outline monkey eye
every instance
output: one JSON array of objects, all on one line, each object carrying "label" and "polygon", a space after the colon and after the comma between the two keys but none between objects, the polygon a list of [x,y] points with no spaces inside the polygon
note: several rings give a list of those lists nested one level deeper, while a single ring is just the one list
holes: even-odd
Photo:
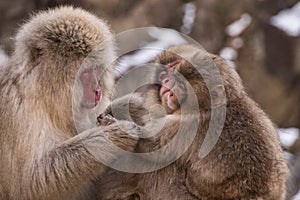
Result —
[{"label": "monkey eye", "polygon": [[168,75],[169,74],[165,71],[162,71],[159,75],[158,79],[159,81],[163,81]]}]

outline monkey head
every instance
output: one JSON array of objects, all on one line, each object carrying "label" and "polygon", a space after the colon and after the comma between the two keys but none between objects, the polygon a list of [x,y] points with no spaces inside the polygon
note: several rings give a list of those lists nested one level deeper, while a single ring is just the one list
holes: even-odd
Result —
[{"label": "monkey head", "polygon": [[[198,103],[197,107],[200,109],[209,109],[213,106],[217,106],[224,103],[224,87],[222,82],[223,80],[221,76],[221,80],[216,80],[218,69],[214,64],[212,55],[211,55],[200,49],[191,45],[187,45],[185,46],[179,46],[171,48],[160,54],[156,60],[157,63],[164,65],[163,69],[159,70],[157,74],[157,78],[160,84],[159,93],[162,104],[168,113],[173,113],[178,111],[182,104],[192,103],[189,101],[191,93],[196,94]],[[208,88],[210,85],[210,91]]]},{"label": "monkey head", "polygon": [[177,59],[174,61],[166,64],[166,66],[165,70],[162,70],[158,75],[158,81],[160,81],[161,85],[159,92],[159,94],[162,104],[164,107],[168,112],[177,110],[180,106],[180,104],[184,102],[186,95],[186,89],[184,84],[176,75],[177,70],[178,66],[180,66],[182,61],[181,59]]},{"label": "monkey head", "polygon": [[23,62],[22,64],[16,65],[19,69],[12,69],[26,75],[23,79],[33,87],[27,88],[26,93],[34,96],[31,98],[36,100],[35,104],[39,106],[51,115],[51,119],[59,124],[70,124],[59,122],[67,120],[71,122],[72,112],[75,109],[80,111],[80,115],[85,115],[81,112],[89,112],[97,109],[99,114],[108,105],[110,97],[110,89],[113,85],[114,79],[111,64],[115,56],[114,46],[112,38],[112,34],[107,24],[97,17],[85,11],[78,8],[66,7],[61,7],[50,11],[38,13],[27,23],[23,25],[16,37],[16,47],[13,58],[17,62]]}]

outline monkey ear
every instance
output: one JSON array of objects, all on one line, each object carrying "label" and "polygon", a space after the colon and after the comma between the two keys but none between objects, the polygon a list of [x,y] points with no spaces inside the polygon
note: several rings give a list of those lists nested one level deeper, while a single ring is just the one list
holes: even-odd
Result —
[{"label": "monkey ear", "polygon": [[224,104],[225,102],[226,104],[226,96],[225,89],[223,85],[219,84],[220,85],[217,85],[213,87],[212,86],[211,93],[212,107],[217,107]]},{"label": "monkey ear", "polygon": [[41,61],[44,54],[45,53],[42,44],[39,43],[39,41],[32,40],[28,40],[30,41],[27,41],[27,46],[29,47],[30,51],[31,57],[34,63],[39,63]]}]

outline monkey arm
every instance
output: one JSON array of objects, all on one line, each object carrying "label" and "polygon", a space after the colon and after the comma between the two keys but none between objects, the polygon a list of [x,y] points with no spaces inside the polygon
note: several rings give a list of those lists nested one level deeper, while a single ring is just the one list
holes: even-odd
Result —
[{"label": "monkey arm", "polygon": [[[113,162],[120,156],[120,152],[111,146],[115,145],[127,151],[133,151],[137,142],[137,138],[129,136],[127,133],[136,135],[138,131],[137,127],[131,123],[121,121],[105,127],[99,127],[92,129],[86,131],[64,142],[49,152],[39,160],[35,160],[33,166],[30,162],[25,169],[23,174],[22,194],[31,199],[39,199],[47,197],[50,199],[59,199],[63,198],[65,194],[70,194],[70,191],[75,191],[104,172],[106,167],[99,162],[104,160],[105,164]],[[30,189],[26,187],[23,186],[30,186]]]},{"label": "monkey arm", "polygon": [[168,115],[162,118],[153,119],[140,129],[142,129],[142,134],[147,134],[139,140],[137,147],[137,152],[144,153],[158,151],[161,153],[155,154],[155,157],[151,157],[146,156],[148,160],[155,162],[167,162],[170,160],[175,160],[181,156],[189,147],[193,142],[197,133],[198,125],[196,122],[197,118],[193,115]]},{"label": "monkey arm", "polygon": [[119,98],[115,99],[106,110],[104,114],[109,114],[113,116],[115,118],[119,120],[126,120],[133,121],[137,124],[140,125],[144,125],[147,120],[147,116],[149,113],[143,97],[141,93],[136,93],[132,94],[129,94]]},{"label": "monkey arm", "polygon": [[[243,134],[247,131],[239,129],[233,130],[225,127],[216,144],[208,155],[207,154],[204,158],[198,157],[202,139],[198,142],[196,146],[192,148],[193,155],[189,156],[189,163],[186,167],[186,184],[189,191],[197,196],[203,195],[208,196],[213,196],[218,199],[281,199],[284,195],[284,191],[282,187],[278,182],[281,181],[273,167],[271,167],[271,163],[274,162],[271,157],[273,152],[272,146],[267,144],[267,141],[263,141],[260,135],[251,134],[251,130],[248,130],[248,134]],[[285,168],[282,165],[280,159],[276,158],[276,163],[279,167],[279,173],[284,173]],[[218,193],[212,193],[212,191],[218,191]]]}]

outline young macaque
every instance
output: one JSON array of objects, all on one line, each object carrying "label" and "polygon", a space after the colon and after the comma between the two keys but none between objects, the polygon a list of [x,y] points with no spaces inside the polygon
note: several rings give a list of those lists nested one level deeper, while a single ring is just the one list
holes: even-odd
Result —
[{"label": "young macaque", "polygon": [[[246,199],[283,200],[285,196],[285,185],[288,174],[288,168],[282,152],[276,131],[271,121],[253,100],[247,95],[239,77],[235,70],[229,67],[223,59],[192,46],[178,46],[165,51],[156,59],[156,63],[164,65],[163,69],[157,71],[153,74],[160,84],[154,84],[145,87],[136,94],[116,100],[107,111],[112,113],[114,117],[122,119],[131,117],[135,121],[151,132],[153,127],[160,126],[157,122],[164,121],[163,125],[156,135],[146,138],[140,138],[137,151],[143,153],[159,151],[159,155],[147,157],[147,154],[141,154],[141,163],[149,166],[143,166],[148,172],[136,175],[133,193],[128,199],[199,199]],[[129,110],[130,116],[126,116],[121,112],[126,103],[119,103],[129,97]],[[162,108],[166,111],[164,116],[153,113]],[[161,164],[164,168],[152,170],[151,164],[157,165]],[[104,199],[112,199],[109,195],[102,193]],[[157,110],[153,109],[153,105],[159,105]],[[211,119],[217,121],[210,124]],[[117,109],[118,113],[110,112]],[[213,140],[214,136],[216,140],[214,144]]]}]

